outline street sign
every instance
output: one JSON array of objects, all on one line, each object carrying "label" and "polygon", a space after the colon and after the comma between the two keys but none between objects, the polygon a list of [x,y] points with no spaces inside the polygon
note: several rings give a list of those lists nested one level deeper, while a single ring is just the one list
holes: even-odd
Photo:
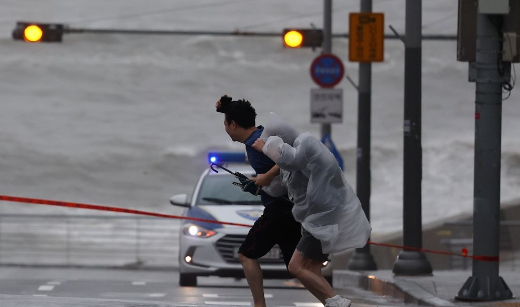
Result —
[{"label": "street sign", "polygon": [[311,89],[311,123],[342,123],[343,104],[343,100],[342,89]]},{"label": "street sign", "polygon": [[356,62],[379,62],[384,61],[384,13],[350,13],[349,18],[349,61]]},{"label": "street sign", "polygon": [[327,88],[333,87],[339,83],[342,79],[344,75],[344,67],[342,61],[336,56],[332,54],[322,54],[314,59],[311,64],[310,71],[311,76],[315,83],[322,87]]}]

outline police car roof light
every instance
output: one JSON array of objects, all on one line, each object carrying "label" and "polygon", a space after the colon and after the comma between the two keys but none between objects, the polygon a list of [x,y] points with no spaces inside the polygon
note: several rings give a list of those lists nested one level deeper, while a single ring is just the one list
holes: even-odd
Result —
[{"label": "police car roof light", "polygon": [[209,152],[208,155],[208,159],[209,163],[215,163],[234,162],[239,162],[243,163],[247,162],[245,152]]}]

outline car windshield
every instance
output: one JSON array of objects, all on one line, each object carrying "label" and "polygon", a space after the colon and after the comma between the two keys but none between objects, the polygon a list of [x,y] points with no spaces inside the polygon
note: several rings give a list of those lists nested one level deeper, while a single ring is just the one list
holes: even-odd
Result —
[{"label": "car windshield", "polygon": [[224,175],[206,176],[203,181],[200,190],[197,201],[197,205],[262,205],[260,196],[255,196],[247,192],[243,192],[239,187],[232,184],[232,182],[238,182],[238,179],[231,175]]}]

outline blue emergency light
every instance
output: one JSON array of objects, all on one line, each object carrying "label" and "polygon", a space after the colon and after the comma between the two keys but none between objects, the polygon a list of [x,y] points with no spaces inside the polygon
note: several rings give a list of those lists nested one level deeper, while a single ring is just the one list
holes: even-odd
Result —
[{"label": "blue emergency light", "polygon": [[246,163],[247,161],[246,153],[244,152],[209,152],[208,155],[208,161],[211,163],[220,163],[231,162]]}]

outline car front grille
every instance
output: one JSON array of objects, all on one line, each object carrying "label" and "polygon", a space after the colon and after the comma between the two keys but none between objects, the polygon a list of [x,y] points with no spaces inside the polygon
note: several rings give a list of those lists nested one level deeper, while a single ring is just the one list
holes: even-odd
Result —
[{"label": "car front grille", "polygon": [[[240,263],[237,253],[238,249],[247,236],[245,235],[227,235],[220,239],[216,242],[216,246],[221,256],[226,262],[231,263]],[[284,264],[283,256],[277,244],[272,249],[270,253],[278,254],[273,258],[267,255],[259,259],[259,263],[274,264]]]}]

